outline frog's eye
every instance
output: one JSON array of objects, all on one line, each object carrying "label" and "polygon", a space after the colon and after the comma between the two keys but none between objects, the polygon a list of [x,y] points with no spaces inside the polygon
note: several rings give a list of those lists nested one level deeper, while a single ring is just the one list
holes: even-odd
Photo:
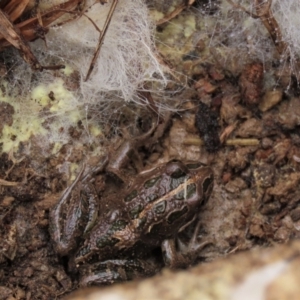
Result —
[{"label": "frog's eye", "polygon": [[182,171],[184,170],[182,170],[178,168],[178,169],[174,171],[171,175],[172,178],[179,178],[185,176],[186,174],[186,173]]},{"label": "frog's eye", "polygon": [[166,166],[166,173],[172,177],[173,178],[179,178],[184,176],[188,173],[188,169],[186,168],[184,164],[178,161],[179,162],[169,162]]}]

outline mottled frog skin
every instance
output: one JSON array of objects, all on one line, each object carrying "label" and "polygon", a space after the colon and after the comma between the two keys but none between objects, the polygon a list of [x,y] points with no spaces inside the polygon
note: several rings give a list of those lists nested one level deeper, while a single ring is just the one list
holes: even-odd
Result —
[{"label": "mottled frog skin", "polygon": [[209,198],[213,188],[213,173],[211,168],[194,163],[185,163],[178,161],[172,161],[141,173],[132,180],[130,185],[122,189],[106,199],[99,198],[91,181],[91,174],[83,175],[83,169],[78,175],[73,184],[66,190],[57,204],[50,213],[50,233],[55,249],[60,256],[68,256],[72,265],[80,272],[80,282],[82,286],[120,281],[139,276],[147,276],[156,271],[156,266],[151,260],[143,259],[151,250],[163,245],[163,252],[166,256],[165,263],[169,265],[176,265],[177,254],[169,251],[171,247],[166,246],[167,241],[174,240],[179,232],[195,220],[202,206]]}]

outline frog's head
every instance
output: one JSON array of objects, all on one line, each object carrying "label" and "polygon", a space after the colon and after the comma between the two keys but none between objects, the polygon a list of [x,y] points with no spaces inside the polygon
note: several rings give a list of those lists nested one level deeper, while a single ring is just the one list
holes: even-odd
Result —
[{"label": "frog's head", "polygon": [[173,234],[182,230],[195,219],[195,217],[204,203],[205,205],[211,194],[213,189],[214,177],[213,172],[210,167],[208,167],[200,163],[190,162],[185,163],[178,161],[171,161],[166,166],[165,172],[169,177],[169,184],[172,188],[161,199],[166,200],[167,204],[164,219],[159,222],[154,226],[151,226],[149,232],[156,234],[159,232],[169,232]]},{"label": "frog's head", "polygon": [[154,170],[147,176],[138,180],[139,184],[135,186],[125,198],[128,214],[133,228],[132,232],[139,232],[140,239],[147,243],[150,238],[158,242],[175,234],[192,221],[199,211],[200,207],[208,200],[212,191],[214,178],[211,168],[197,163],[184,163],[180,161],[171,161],[164,165]]}]

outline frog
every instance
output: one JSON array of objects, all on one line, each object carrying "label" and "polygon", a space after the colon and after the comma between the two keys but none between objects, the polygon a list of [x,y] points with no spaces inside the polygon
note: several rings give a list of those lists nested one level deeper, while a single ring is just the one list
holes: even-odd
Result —
[{"label": "frog", "polygon": [[[188,226],[197,219],[202,206],[208,201],[213,190],[214,176],[211,168],[194,162],[170,161],[140,172],[126,183],[118,190],[104,198],[99,197],[93,184],[94,173],[105,171],[107,160],[100,167],[85,174],[83,167],[72,184],[65,191],[55,206],[50,212],[49,221],[49,230],[55,251],[60,257],[68,257],[70,269],[79,273],[79,286],[100,285],[152,275],[163,265],[167,267],[175,267],[185,260],[184,256],[186,248],[195,251],[202,247],[196,243],[196,232],[187,247],[182,247],[182,253],[176,249],[175,241],[180,233]],[[161,249],[163,260],[159,263],[153,259],[149,253],[157,248]]]}]

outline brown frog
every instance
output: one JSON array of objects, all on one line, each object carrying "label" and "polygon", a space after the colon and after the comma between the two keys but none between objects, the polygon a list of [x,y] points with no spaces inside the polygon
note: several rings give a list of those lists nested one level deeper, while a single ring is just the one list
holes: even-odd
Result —
[{"label": "brown frog", "polygon": [[[80,276],[79,282],[82,286],[115,282],[152,274],[157,270],[157,265],[151,260],[144,259],[149,251],[161,246],[165,264],[169,266],[176,266],[185,253],[176,253],[174,246],[174,240],[180,232],[196,219],[202,204],[208,200],[213,188],[213,173],[211,168],[194,163],[185,164],[179,161],[170,161],[170,162],[142,172],[136,176],[129,186],[125,187],[113,195],[104,199],[99,200],[91,181],[94,172],[89,173],[83,177],[84,167],[80,172],[74,182],[64,193],[59,201],[50,214],[50,233],[55,249],[60,256],[68,256],[74,267],[79,270]],[[187,248],[194,251],[199,248],[194,237]],[[103,170],[107,161],[102,167],[97,169],[97,172]]]}]

